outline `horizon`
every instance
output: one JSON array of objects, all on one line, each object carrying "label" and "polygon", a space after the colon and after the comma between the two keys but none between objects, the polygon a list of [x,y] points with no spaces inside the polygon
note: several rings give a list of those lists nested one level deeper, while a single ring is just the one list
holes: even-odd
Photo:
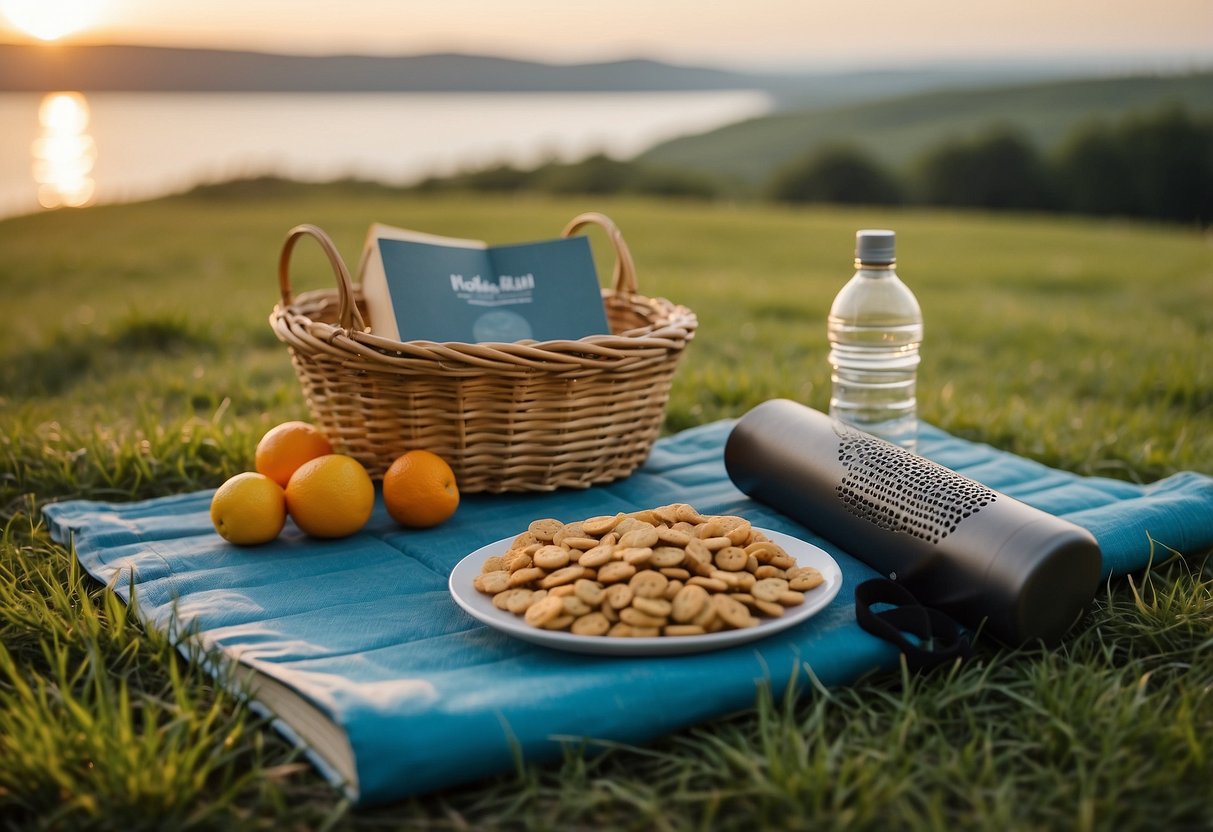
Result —
[{"label": "horizon", "polygon": [[1072,54],[998,55],[985,57],[965,56],[923,56],[862,63],[841,61],[795,66],[736,65],[718,61],[667,58],[651,54],[635,53],[578,58],[569,58],[474,51],[457,48],[391,52],[347,51],[313,52],[245,46],[185,45],[91,40],[87,38],[69,38],[48,42],[29,37],[4,37],[0,29],[0,47],[33,47],[51,50],[62,48],[138,48],[245,54],[298,58],[359,58],[382,59],[446,56],[512,61],[555,67],[589,66],[634,62],[659,64],[673,67],[761,75],[857,74],[908,71],[933,71],[958,72],[977,69],[1023,70],[1036,67],[1096,74],[1186,74],[1213,71],[1213,54],[1110,53]]},{"label": "horizon", "polygon": [[638,60],[748,72],[811,72],[930,66],[1065,64],[1173,71],[1213,64],[1213,4],[1205,0],[1166,0],[1143,10],[1134,0],[1023,0],[1012,8],[978,6],[953,0],[888,0],[835,8],[809,8],[795,0],[730,0],[705,8],[695,0],[670,0],[657,6],[642,0],[616,0],[609,15],[573,4],[541,0],[503,4],[489,0],[448,0],[440,7],[406,11],[391,0],[366,0],[348,10],[313,0],[261,0],[255,3],[215,0],[203,7],[167,0],[0,0],[0,42],[17,44],[118,45],[246,51],[280,55],[389,57],[448,53],[496,57],[559,65]]}]

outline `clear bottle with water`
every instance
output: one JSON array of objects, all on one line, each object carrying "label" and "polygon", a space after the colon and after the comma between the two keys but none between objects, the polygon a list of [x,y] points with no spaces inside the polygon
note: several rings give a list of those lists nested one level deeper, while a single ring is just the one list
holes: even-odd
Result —
[{"label": "clear bottle with water", "polygon": [[828,320],[832,390],[829,415],[914,452],[917,447],[916,379],[923,328],[921,309],[913,293],[895,272],[895,233],[889,230],[859,230],[856,235],[856,272],[833,301]]}]

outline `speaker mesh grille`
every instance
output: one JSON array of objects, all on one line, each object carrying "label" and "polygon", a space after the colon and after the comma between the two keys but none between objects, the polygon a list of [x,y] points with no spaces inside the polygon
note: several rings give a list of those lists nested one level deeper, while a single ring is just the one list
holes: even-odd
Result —
[{"label": "speaker mesh grille", "polygon": [[932,543],[938,543],[956,530],[960,523],[996,500],[997,495],[988,488],[892,444],[849,430],[843,430],[837,456],[847,472],[836,490],[839,498],[851,513],[883,529],[905,533]]}]

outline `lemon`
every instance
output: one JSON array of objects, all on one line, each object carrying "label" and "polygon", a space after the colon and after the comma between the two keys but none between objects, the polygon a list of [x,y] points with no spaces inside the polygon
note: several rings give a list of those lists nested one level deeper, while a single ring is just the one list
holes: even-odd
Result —
[{"label": "lemon", "polygon": [[265,475],[253,472],[244,472],[229,479],[218,488],[213,496],[210,509],[211,518],[217,532],[229,542],[240,545],[253,545],[265,543],[275,538],[283,528],[286,517],[285,495],[282,487]]}]

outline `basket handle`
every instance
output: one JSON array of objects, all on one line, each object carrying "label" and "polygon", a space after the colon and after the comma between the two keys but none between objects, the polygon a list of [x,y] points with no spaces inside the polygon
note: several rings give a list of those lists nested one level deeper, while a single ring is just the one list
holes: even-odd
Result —
[{"label": "basket handle", "polygon": [[292,302],[292,294],[289,271],[291,256],[296,243],[304,236],[310,236],[317,240],[327,256],[336,276],[339,302],[338,316],[339,326],[348,331],[365,331],[365,325],[354,298],[352,281],[348,270],[331,238],[320,228],[311,224],[299,224],[289,231],[283,244],[278,265],[279,283],[283,307],[289,306]]},{"label": "basket handle", "polygon": [[633,295],[637,293],[636,269],[629,249],[620,231],[613,221],[605,215],[597,212],[587,212],[574,217],[562,232],[562,237],[568,237],[578,230],[589,225],[599,225],[606,230],[616,254],[613,276],[613,289],[618,294]]}]

